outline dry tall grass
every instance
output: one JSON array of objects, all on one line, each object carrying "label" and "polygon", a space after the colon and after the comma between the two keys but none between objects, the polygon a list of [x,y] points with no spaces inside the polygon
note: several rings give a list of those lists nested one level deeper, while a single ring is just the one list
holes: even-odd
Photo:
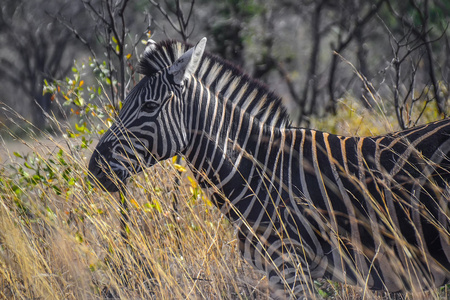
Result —
[{"label": "dry tall grass", "polygon": [[[119,194],[110,194],[92,186],[88,181],[87,161],[92,151],[83,145],[81,138],[64,138],[57,141],[47,134],[38,141],[23,141],[28,151],[6,150],[0,170],[0,297],[6,299],[256,299],[272,299],[266,278],[243,261],[238,252],[236,236],[233,227],[207,199],[182,165],[177,165],[171,161],[163,162],[130,181],[127,198],[121,199]],[[335,299],[376,299],[394,299],[392,295],[364,293],[359,289],[335,283],[317,282],[318,298]],[[121,201],[128,203],[126,235],[121,228]],[[449,292],[444,288],[441,292],[423,293],[422,298],[449,299]],[[406,296],[397,299],[416,299],[417,296]],[[51,141],[41,144],[43,138]]]},{"label": "dry tall grass", "polygon": [[[199,188],[189,180],[186,172],[182,172],[181,185],[175,185],[174,179],[180,175],[171,163],[165,163],[136,178],[129,186],[128,205],[126,238],[121,233],[120,196],[101,191],[87,183],[86,157],[90,156],[89,149],[81,152],[71,139],[66,146],[55,145],[49,148],[46,155],[34,154],[42,151],[29,143],[31,152],[27,155],[9,155],[9,164],[1,169],[0,243],[1,247],[0,294],[3,298],[32,299],[91,299],[100,298],[143,299],[260,299],[265,294],[264,279],[241,260],[236,249],[236,242],[232,226],[208,201],[203,201]],[[173,197],[176,193],[178,204],[173,206]]]}]

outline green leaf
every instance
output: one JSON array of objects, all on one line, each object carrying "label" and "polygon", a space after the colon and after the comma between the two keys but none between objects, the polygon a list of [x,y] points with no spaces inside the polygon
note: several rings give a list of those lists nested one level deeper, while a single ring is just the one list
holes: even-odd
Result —
[{"label": "green leaf", "polygon": [[22,194],[22,191],[20,187],[16,185],[14,185],[11,187],[13,191],[16,195],[16,196],[20,196],[18,195]]},{"label": "green leaf", "polygon": [[62,193],[60,188],[55,185],[52,185],[52,188],[56,194],[57,195],[61,195],[61,193]]},{"label": "green leaf", "polygon": [[86,127],[84,122],[83,124],[79,125],[76,122],[75,124],[75,128],[78,132],[83,133],[85,133],[89,131]]},{"label": "green leaf", "polygon": [[71,176],[67,182],[69,186],[74,186],[76,182],[76,179],[72,177]]},{"label": "green leaf", "polygon": [[34,174],[32,178],[36,183],[42,180],[43,179],[44,179],[41,175],[37,174],[35,174],[35,176]]},{"label": "green leaf", "polygon": [[84,102],[85,103],[83,98],[79,97],[78,97],[74,99],[74,104],[79,107],[80,107],[84,106]]},{"label": "green leaf", "polygon": [[160,213],[162,212],[162,208],[160,203],[158,203],[160,202],[154,199],[152,202],[153,203],[146,203],[145,202],[144,207],[148,209],[150,208],[154,209],[158,212]]},{"label": "green leaf", "polygon": [[48,217],[52,219],[53,219],[57,216],[56,215],[50,207],[46,207]]},{"label": "green leaf", "polygon": [[84,242],[83,241],[83,235],[82,237],[81,233],[77,232],[75,235],[76,241],[80,243]]}]

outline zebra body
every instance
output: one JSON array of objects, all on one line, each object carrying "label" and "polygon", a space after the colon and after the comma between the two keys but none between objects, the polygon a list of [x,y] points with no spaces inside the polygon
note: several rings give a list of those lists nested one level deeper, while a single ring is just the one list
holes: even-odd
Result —
[{"label": "zebra body", "polygon": [[447,156],[450,151],[450,120],[444,120],[404,131],[377,137],[344,137],[313,130],[291,127],[279,99],[260,84],[243,74],[228,63],[208,54],[203,55],[206,38],[193,48],[177,42],[152,43],[141,63],[141,70],[146,76],[127,97],[118,120],[101,139],[91,159],[89,169],[101,184],[110,191],[118,190],[112,174],[124,183],[129,174],[141,171],[141,165],[151,166],[157,161],[179,154],[184,156],[200,185],[210,193],[216,204],[239,228],[240,251],[249,263],[268,274],[269,281],[292,296],[303,297],[313,293],[312,279],[323,278],[389,291],[419,290],[441,286],[450,280],[449,188],[450,161]]}]

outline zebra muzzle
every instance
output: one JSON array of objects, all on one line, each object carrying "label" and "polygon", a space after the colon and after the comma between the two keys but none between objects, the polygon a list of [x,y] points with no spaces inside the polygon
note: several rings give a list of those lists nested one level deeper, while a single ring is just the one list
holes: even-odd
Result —
[{"label": "zebra muzzle", "polygon": [[109,192],[116,192],[120,190],[125,186],[128,176],[128,172],[120,170],[114,170],[108,160],[104,156],[99,154],[97,150],[95,150],[90,160],[88,168],[89,172],[89,178],[92,183],[97,186]]}]

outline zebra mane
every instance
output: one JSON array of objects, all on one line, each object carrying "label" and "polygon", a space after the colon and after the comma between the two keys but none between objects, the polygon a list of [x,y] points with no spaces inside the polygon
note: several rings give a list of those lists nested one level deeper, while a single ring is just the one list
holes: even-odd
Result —
[{"label": "zebra mane", "polygon": [[[244,110],[252,116],[262,122],[275,127],[290,127],[290,122],[289,116],[282,103],[281,98],[276,95],[267,88],[266,85],[257,80],[253,79],[231,63],[215,55],[205,52],[197,70],[194,76],[198,78],[213,94],[221,94],[235,102],[237,106]],[[151,76],[157,72],[172,65],[182,54],[193,46],[172,40],[167,40],[150,45],[143,54],[138,67],[138,72],[145,75]]]}]

